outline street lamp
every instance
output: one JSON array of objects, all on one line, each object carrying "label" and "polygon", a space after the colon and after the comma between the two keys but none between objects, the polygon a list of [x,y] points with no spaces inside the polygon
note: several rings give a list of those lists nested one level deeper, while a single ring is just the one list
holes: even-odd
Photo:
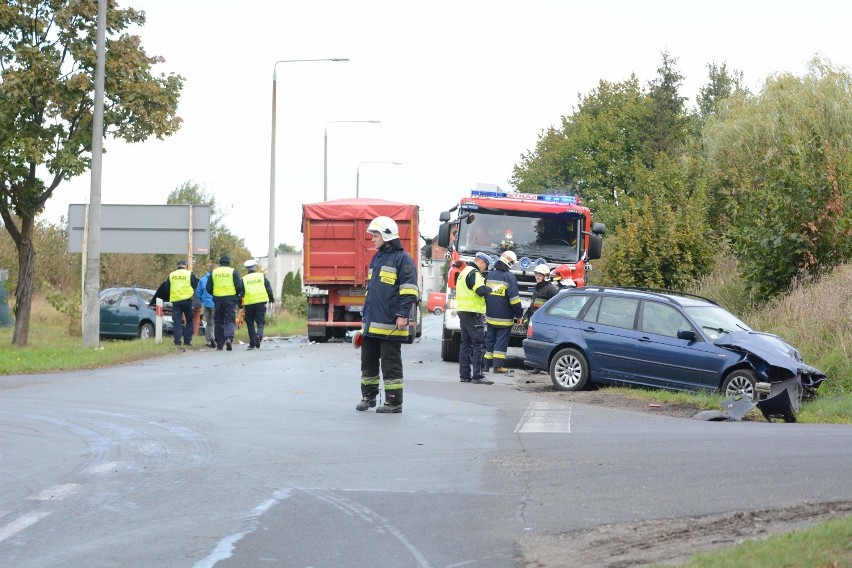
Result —
[{"label": "street lamp", "polygon": [[348,62],[349,58],[325,58],[321,59],[300,59],[282,60],[276,61],[273,67],[272,106],[271,145],[270,178],[269,232],[269,242],[267,268],[267,277],[275,288],[277,284],[274,278],[274,264],[275,254],[274,233],[275,211],[275,169],[276,147],[276,115],[277,65],[281,63],[320,62]]},{"label": "street lamp", "polygon": [[326,123],[324,134],[324,185],[323,202],[327,201],[327,133],[329,124],[338,123],[360,123],[379,124],[382,122],[378,120],[346,120],[342,121],[330,121]]},{"label": "street lamp", "polygon": [[359,162],[356,169],[356,198],[360,197],[359,196],[360,176],[360,166],[363,164],[380,164],[399,165],[403,164],[401,162],[389,161],[366,161],[364,162]]}]

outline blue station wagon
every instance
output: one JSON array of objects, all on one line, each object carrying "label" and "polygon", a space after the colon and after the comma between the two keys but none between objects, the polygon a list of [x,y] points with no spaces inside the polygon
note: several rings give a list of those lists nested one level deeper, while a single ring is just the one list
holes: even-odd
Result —
[{"label": "blue station wagon", "polygon": [[595,383],[635,386],[683,391],[720,391],[727,396],[742,395],[756,401],[757,382],[779,383],[798,377],[806,394],[811,394],[827,376],[803,362],[800,353],[777,336],[753,331],[738,318],[711,300],[678,292],[628,288],[589,287],[566,290],[551,299],[533,314],[523,346],[526,367],[548,371],[556,389],[572,391],[584,389]]},{"label": "blue station wagon", "polygon": [[[116,287],[104,289],[100,293],[100,337],[111,338],[135,338],[148,339],[154,337],[156,316],[155,310],[148,305],[154,295],[154,290],[132,287]],[[173,324],[171,316],[171,303],[164,305],[163,334],[172,334]]]}]

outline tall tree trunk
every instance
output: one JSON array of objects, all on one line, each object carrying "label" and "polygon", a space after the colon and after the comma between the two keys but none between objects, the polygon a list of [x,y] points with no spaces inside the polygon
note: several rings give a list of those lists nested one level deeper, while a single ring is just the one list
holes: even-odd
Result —
[{"label": "tall tree trunk", "polygon": [[17,239],[18,265],[19,269],[17,286],[15,294],[16,299],[15,314],[15,327],[12,339],[12,344],[21,347],[26,346],[28,341],[29,326],[32,304],[34,281],[35,257],[36,253],[33,245],[34,218],[21,218],[21,237]]}]

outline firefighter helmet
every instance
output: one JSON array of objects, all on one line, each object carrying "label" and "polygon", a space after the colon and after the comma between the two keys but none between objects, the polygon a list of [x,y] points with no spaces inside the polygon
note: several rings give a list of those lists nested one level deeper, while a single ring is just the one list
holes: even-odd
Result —
[{"label": "firefighter helmet", "polygon": [[393,219],[385,216],[381,216],[372,220],[372,221],[367,228],[367,232],[376,232],[380,233],[384,242],[387,242],[399,238],[399,232],[397,224]]},{"label": "firefighter helmet", "polygon": [[547,277],[550,273],[551,272],[549,268],[546,264],[538,264],[533,271],[536,274],[540,274],[544,276],[545,277]]},{"label": "firefighter helmet", "polygon": [[501,254],[500,259],[502,261],[509,267],[512,267],[517,261],[517,257],[515,253],[511,250],[507,250]]},{"label": "firefighter helmet", "polygon": [[561,264],[554,268],[552,275],[552,279],[558,282],[564,280],[569,280],[573,281],[571,277],[571,271],[570,267],[566,264]]}]

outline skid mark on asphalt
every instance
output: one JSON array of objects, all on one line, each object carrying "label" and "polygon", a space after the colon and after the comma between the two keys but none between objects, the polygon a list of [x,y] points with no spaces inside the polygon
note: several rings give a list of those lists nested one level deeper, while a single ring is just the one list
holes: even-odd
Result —
[{"label": "skid mark on asphalt", "polygon": [[414,545],[407,540],[400,530],[391,524],[388,520],[369,508],[357,502],[325,490],[317,489],[302,489],[303,492],[331,505],[336,508],[351,516],[356,516],[373,525],[379,534],[390,534],[400,542],[411,554],[417,562],[417,566],[424,568],[430,568],[430,564]]},{"label": "skid mark on asphalt", "polygon": [[572,405],[566,406],[550,402],[532,401],[515,429],[515,433],[570,433]]},{"label": "skid mark on asphalt", "polygon": [[275,492],[272,498],[265,501],[254,508],[246,518],[242,521],[242,530],[227,537],[221,540],[209,555],[203,559],[195,563],[194,568],[211,568],[216,565],[219,561],[229,559],[232,555],[236,544],[246,536],[256,530],[260,517],[268,510],[279,502],[289,497],[291,492],[289,489],[281,490]]}]

